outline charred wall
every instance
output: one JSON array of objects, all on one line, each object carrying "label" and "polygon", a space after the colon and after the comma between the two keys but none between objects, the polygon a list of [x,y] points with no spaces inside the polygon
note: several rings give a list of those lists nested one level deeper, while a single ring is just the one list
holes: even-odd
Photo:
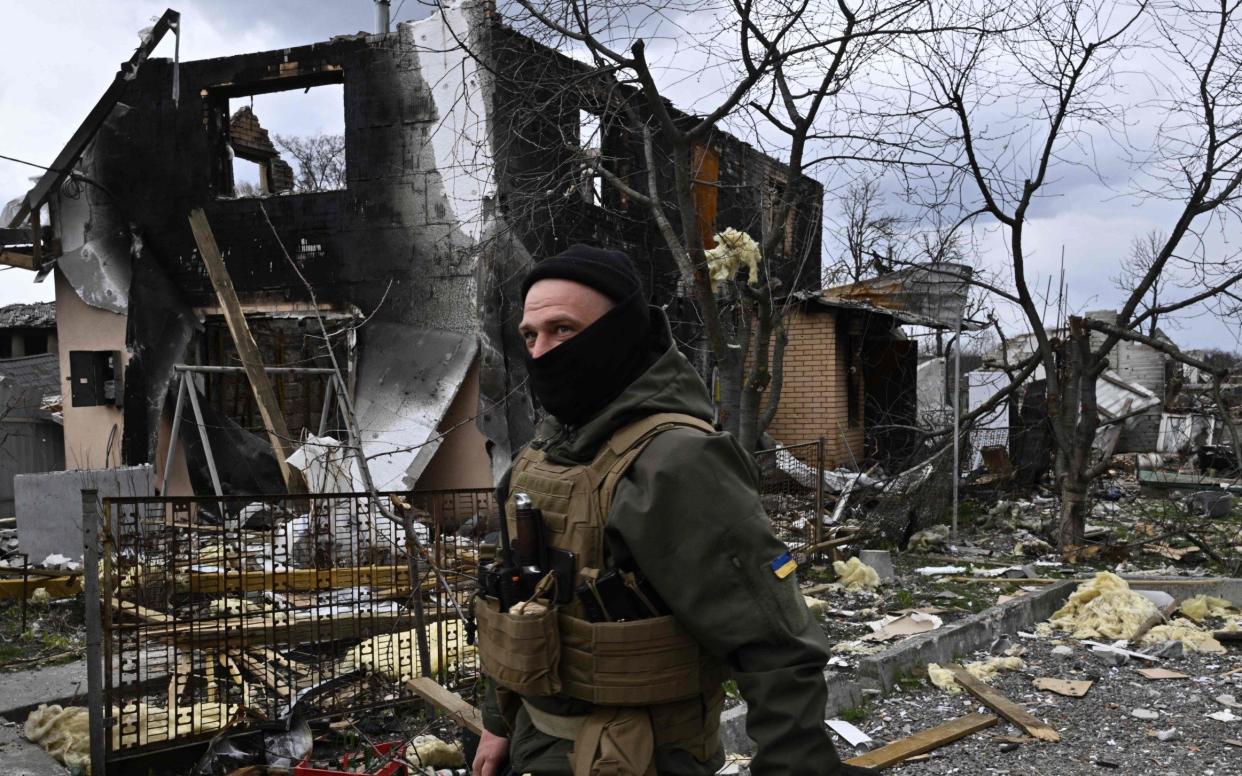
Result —
[{"label": "charred wall", "polygon": [[[601,126],[600,153],[608,169],[636,190],[646,192],[651,172],[657,176],[657,187],[666,202],[673,201],[673,153],[669,144],[656,135],[656,170],[648,171],[640,139],[629,127],[618,106],[627,105],[645,119],[650,112],[632,90],[596,74],[586,66],[507,28],[492,31],[494,140],[501,214],[534,257],[548,256],[576,242],[603,244],[622,249],[635,258],[655,304],[670,304],[673,319],[684,300],[677,294],[679,275],[674,260],[656,226],[643,207],[604,181],[597,200],[586,192],[577,153],[580,111],[595,115]],[[700,146],[714,157],[716,181],[709,187],[715,218],[700,229],[708,235],[732,225],[761,240],[771,225],[767,213],[788,176],[785,166],[725,132],[713,132]],[[792,236],[772,260],[773,271],[789,289],[818,288],[820,271],[820,206],[823,186],[805,177],[795,184],[802,188],[792,222]],[[668,106],[682,123],[696,120]],[[673,219],[680,218],[677,208],[667,208]]]}]

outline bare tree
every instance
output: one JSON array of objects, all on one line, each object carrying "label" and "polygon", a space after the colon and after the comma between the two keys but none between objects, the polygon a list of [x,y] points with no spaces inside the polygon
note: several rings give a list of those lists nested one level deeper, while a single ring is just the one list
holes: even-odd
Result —
[{"label": "bare tree", "polygon": [[[954,29],[950,5],[917,0],[838,0],[834,2],[724,0],[716,3],[665,4],[658,9],[642,2],[516,0],[508,20],[526,34],[575,53],[590,71],[565,80],[589,84],[606,133],[620,131],[633,140],[634,155],[615,160],[570,136],[565,144],[579,149],[577,161],[617,197],[654,224],[677,266],[681,286],[692,303],[709,359],[718,377],[720,422],[751,450],[775,415],[779,402],[785,342],[784,320],[793,299],[772,268],[777,257],[798,262],[818,262],[818,256],[788,256],[791,216],[805,199],[805,178],[815,165],[837,164],[844,159],[877,159],[884,155],[849,130],[825,129],[824,115],[836,111],[843,92],[866,64],[909,36]],[[784,163],[779,182],[762,193],[763,228],[750,228],[760,240],[758,264],[732,275],[725,245],[712,245],[714,232],[747,224],[711,224],[711,214],[702,210],[698,192],[718,183],[702,174],[718,128],[749,131],[749,140]],[[717,73],[724,85],[694,106],[694,116],[677,113],[667,97],[688,70]],[[711,19],[710,34],[686,29],[688,21]]]},{"label": "bare tree", "polygon": [[[1235,248],[1209,248],[1206,234],[1237,215],[1242,177],[1242,106],[1235,97],[1242,86],[1241,35],[1234,4],[1189,2],[1141,3],[1136,6],[1068,0],[1015,5],[1011,11],[1027,19],[1010,33],[992,38],[925,40],[901,54],[906,69],[905,94],[928,96],[922,111],[909,111],[944,166],[936,169],[934,203],[963,202],[963,220],[990,221],[1007,235],[1012,287],[988,289],[1020,309],[1034,338],[1034,352],[1021,363],[1026,374],[1036,362],[1044,371],[1061,506],[1059,542],[1063,548],[1082,543],[1089,482],[1105,470],[1109,461],[1093,459],[1092,444],[1101,423],[1095,385],[1121,340],[1144,342],[1186,363],[1199,363],[1168,343],[1140,333],[1156,319],[1189,307],[1228,297],[1242,276]],[[1146,178],[1141,194],[1175,203],[1175,215],[1161,239],[1146,247],[1145,267],[1136,271],[1114,323],[1070,316],[1062,329],[1051,324],[1032,284],[1027,234],[1034,211],[1058,174],[1089,167],[1093,133],[1120,135],[1126,119],[1121,61],[1140,52],[1176,72],[1174,84],[1164,85],[1163,121],[1150,148],[1135,150]],[[1196,291],[1168,299],[1159,284],[1173,275],[1192,276]],[[1031,106],[1026,114],[1002,117],[996,107],[1005,103]]]},{"label": "bare tree", "polygon": [[[1123,262],[1119,274],[1113,278],[1114,285],[1122,294],[1127,294],[1138,285],[1147,274],[1168,239],[1168,235],[1158,230],[1154,229],[1132,240],[1130,256]],[[1137,312],[1141,314],[1151,310],[1158,310],[1162,296],[1161,291],[1163,286],[1170,283],[1171,279],[1161,272],[1151,284],[1148,292],[1141,302]],[[1146,329],[1147,336],[1156,337],[1161,315],[1157,312],[1148,318]]]},{"label": "bare tree", "polygon": [[909,236],[902,234],[904,219],[897,215],[883,211],[878,178],[865,178],[849,185],[838,200],[843,222],[842,227],[846,254],[828,267],[824,272],[826,285],[860,281],[867,277],[890,272],[901,260],[898,254],[905,252],[905,242]]},{"label": "bare tree", "polygon": [[340,134],[321,133],[316,135],[302,136],[274,135],[274,143],[281,151],[296,162],[297,168],[294,184],[294,192],[304,192],[340,189],[346,185],[345,170],[345,147],[344,136]]}]

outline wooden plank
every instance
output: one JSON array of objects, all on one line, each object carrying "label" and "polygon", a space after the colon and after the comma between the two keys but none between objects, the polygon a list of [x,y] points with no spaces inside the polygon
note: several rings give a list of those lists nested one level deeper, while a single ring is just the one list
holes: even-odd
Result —
[{"label": "wooden plank", "polygon": [[175,618],[170,615],[147,608],[133,602],[123,600],[113,597],[112,602],[113,615],[124,614],[144,622],[165,625],[178,625],[189,628],[188,624],[180,624]]},{"label": "wooden plank", "polygon": [[483,732],[482,718],[479,710],[429,677],[417,677],[406,682],[407,687],[464,727],[481,736]]},{"label": "wooden plank", "polygon": [[998,691],[980,681],[959,665],[951,664],[946,667],[953,673],[958,683],[983,703],[1031,736],[1044,741],[1055,742],[1060,740],[1059,734],[1052,728],[1007,698]]},{"label": "wooden plank", "polygon": [[292,454],[291,436],[267,374],[264,369],[260,352],[247,323],[235,290],[204,211],[199,207],[190,212],[189,221],[197,246],[223,310],[228,327],[248,378],[266,430],[287,488],[292,493],[303,492],[300,473],[288,464],[286,459]]},{"label": "wooden plank", "polygon": [[[183,622],[133,626],[118,626],[118,630],[137,628],[142,639],[158,639],[187,647],[211,647],[217,649],[248,649],[264,645],[324,642],[367,637],[396,630],[414,628],[413,616],[410,612],[340,614],[316,618],[290,619],[279,613],[283,619],[273,620],[271,613],[243,618],[229,618],[223,621],[190,624]],[[439,618],[428,617],[428,622],[450,617],[446,614]]]},{"label": "wooden plank", "polygon": [[262,661],[257,659],[246,653],[235,651],[232,656],[232,660],[238,663],[240,667],[277,695],[286,700],[290,699],[290,684],[282,685],[273,674],[273,670]]},{"label": "wooden plank", "polygon": [[50,596],[62,598],[74,596],[82,591],[82,576],[63,576],[51,578],[32,578],[24,582],[22,579],[0,579],[0,599],[12,599],[27,598],[37,589],[43,588],[47,590]]},{"label": "wooden plank", "polygon": [[[263,591],[277,592],[337,589],[362,585],[376,587],[408,587],[409,570],[407,565],[386,565],[321,569],[288,569],[280,571],[238,571],[232,570],[216,572],[190,571],[185,574],[191,592],[210,594]],[[423,584],[434,584],[431,573],[424,575]]]},{"label": "wooden plank", "polygon": [[845,762],[850,765],[879,769],[888,767],[918,755],[931,751],[996,724],[999,720],[995,715],[975,713],[958,718],[853,758]]},{"label": "wooden plank", "polygon": [[40,268],[34,263],[34,256],[13,250],[0,250],[0,264],[35,271]]}]

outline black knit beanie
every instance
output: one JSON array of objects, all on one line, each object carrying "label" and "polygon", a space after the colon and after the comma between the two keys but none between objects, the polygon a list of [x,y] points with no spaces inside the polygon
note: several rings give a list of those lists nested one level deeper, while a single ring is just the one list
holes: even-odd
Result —
[{"label": "black knit beanie", "polygon": [[522,283],[523,304],[531,285],[543,279],[564,279],[581,283],[609,297],[614,303],[612,309],[570,339],[535,358],[525,357],[531,391],[542,407],[566,425],[577,426],[596,416],[648,368],[656,356],[650,345],[650,313],[635,266],[625,253],[578,244],[536,264]]},{"label": "black knit beanie", "polygon": [[561,253],[543,260],[536,264],[522,283],[521,294],[524,301],[531,286],[540,280],[554,278],[571,280],[588,286],[600,292],[615,302],[621,302],[642,289],[641,281],[635,266],[629,256],[623,252],[598,248],[582,244],[574,244]]}]

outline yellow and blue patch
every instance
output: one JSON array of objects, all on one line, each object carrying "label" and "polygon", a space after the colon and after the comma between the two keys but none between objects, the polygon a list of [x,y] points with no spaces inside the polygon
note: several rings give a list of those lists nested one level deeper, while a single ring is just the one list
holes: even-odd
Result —
[{"label": "yellow and blue patch", "polygon": [[788,576],[797,568],[797,564],[789,552],[785,552],[770,563],[770,566],[773,572],[778,578],[783,579]]}]

